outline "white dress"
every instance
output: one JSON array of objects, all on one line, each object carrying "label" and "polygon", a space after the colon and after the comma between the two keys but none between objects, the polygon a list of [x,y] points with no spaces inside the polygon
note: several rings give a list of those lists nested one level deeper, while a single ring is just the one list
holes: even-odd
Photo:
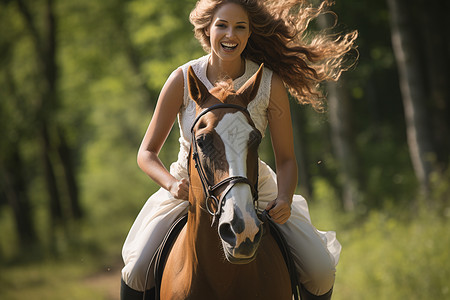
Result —
[{"label": "white dress", "polygon": [[[333,231],[324,232],[317,230],[311,223],[308,207],[305,199],[299,195],[294,195],[292,205],[291,218],[284,224],[279,226],[292,250],[295,263],[299,272],[299,280],[310,292],[320,294],[327,292],[334,282],[335,267],[339,259],[341,247]],[[150,260],[171,224],[181,215],[187,213],[188,202],[174,198],[167,190],[161,188],[148,199],[135,221],[127,237],[123,247],[122,254],[125,265],[122,271],[122,278],[129,287],[142,292],[145,287],[145,278]],[[191,137],[190,128],[195,117],[195,102],[190,99],[187,84],[187,70],[190,65],[198,77],[209,90],[214,86],[208,79],[206,75],[209,54],[181,66],[184,76],[184,103],[178,115],[178,121],[180,128],[180,149],[177,161],[170,165],[170,171],[177,179],[188,178],[187,166]],[[269,102],[272,76],[272,70],[265,68],[258,93],[253,101],[249,103],[248,109],[257,129],[261,132],[263,136],[268,123],[267,110]],[[271,200],[277,199],[276,175],[266,163],[260,161],[258,190],[259,194],[259,209],[263,210]],[[246,60],[245,73],[233,81],[234,87],[238,89],[258,70],[259,66],[250,60]],[[153,272],[149,272],[149,283],[146,288],[151,287],[153,282]]]}]

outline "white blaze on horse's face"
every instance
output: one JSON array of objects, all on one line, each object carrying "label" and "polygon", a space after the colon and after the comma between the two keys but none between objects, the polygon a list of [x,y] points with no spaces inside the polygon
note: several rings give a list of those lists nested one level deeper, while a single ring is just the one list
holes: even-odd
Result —
[{"label": "white blaze on horse's face", "polygon": [[[249,185],[244,183],[237,183],[226,195],[222,214],[219,221],[219,236],[221,237],[227,259],[231,262],[236,263],[246,263],[254,259],[258,245],[262,235],[262,226],[255,212],[253,201],[253,196]],[[238,112],[225,114],[216,126],[215,130],[222,140],[225,148],[226,157],[229,167],[229,172],[228,176],[240,176],[247,177],[247,158],[249,141],[252,131],[256,129],[249,125],[247,117],[240,111]]]}]

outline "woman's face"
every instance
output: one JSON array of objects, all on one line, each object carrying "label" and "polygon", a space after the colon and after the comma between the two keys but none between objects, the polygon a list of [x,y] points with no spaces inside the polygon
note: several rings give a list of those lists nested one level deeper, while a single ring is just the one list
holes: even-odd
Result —
[{"label": "woman's face", "polygon": [[227,61],[239,58],[245,48],[251,33],[249,27],[249,21],[247,13],[242,6],[234,3],[228,3],[219,7],[213,16],[211,24],[205,31],[206,35],[210,37],[211,51],[220,58]]}]

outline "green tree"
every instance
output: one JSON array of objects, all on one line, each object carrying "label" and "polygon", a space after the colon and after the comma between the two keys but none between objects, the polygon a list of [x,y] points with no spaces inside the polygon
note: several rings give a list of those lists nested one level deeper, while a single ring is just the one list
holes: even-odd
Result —
[{"label": "green tree", "polygon": [[[448,116],[450,112],[449,104],[450,94],[448,86],[443,83],[444,78],[448,78],[448,68],[449,64],[448,31],[445,21],[446,17],[440,14],[449,5],[442,1],[435,1],[429,2],[417,1],[412,4],[402,0],[388,0],[391,15],[392,41],[398,67],[407,128],[408,143],[412,162],[423,193],[429,196],[430,186],[430,176],[434,169],[433,163],[437,164],[440,170],[447,168],[450,150],[448,139],[449,125]],[[441,36],[441,32],[448,33]],[[448,138],[443,138],[444,134]]]}]

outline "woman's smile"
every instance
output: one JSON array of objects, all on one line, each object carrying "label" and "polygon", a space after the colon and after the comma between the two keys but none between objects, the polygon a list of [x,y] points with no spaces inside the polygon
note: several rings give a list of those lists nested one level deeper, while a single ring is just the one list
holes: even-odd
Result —
[{"label": "woman's smile", "polygon": [[222,60],[240,60],[240,56],[244,50],[251,32],[250,31],[249,19],[247,13],[242,6],[234,3],[228,3],[219,7],[213,17],[210,25],[205,32],[210,39],[212,54],[218,57]]},{"label": "woman's smile", "polygon": [[226,42],[222,42],[221,45],[225,52],[226,51],[232,51],[236,49],[238,45],[237,43]]}]

